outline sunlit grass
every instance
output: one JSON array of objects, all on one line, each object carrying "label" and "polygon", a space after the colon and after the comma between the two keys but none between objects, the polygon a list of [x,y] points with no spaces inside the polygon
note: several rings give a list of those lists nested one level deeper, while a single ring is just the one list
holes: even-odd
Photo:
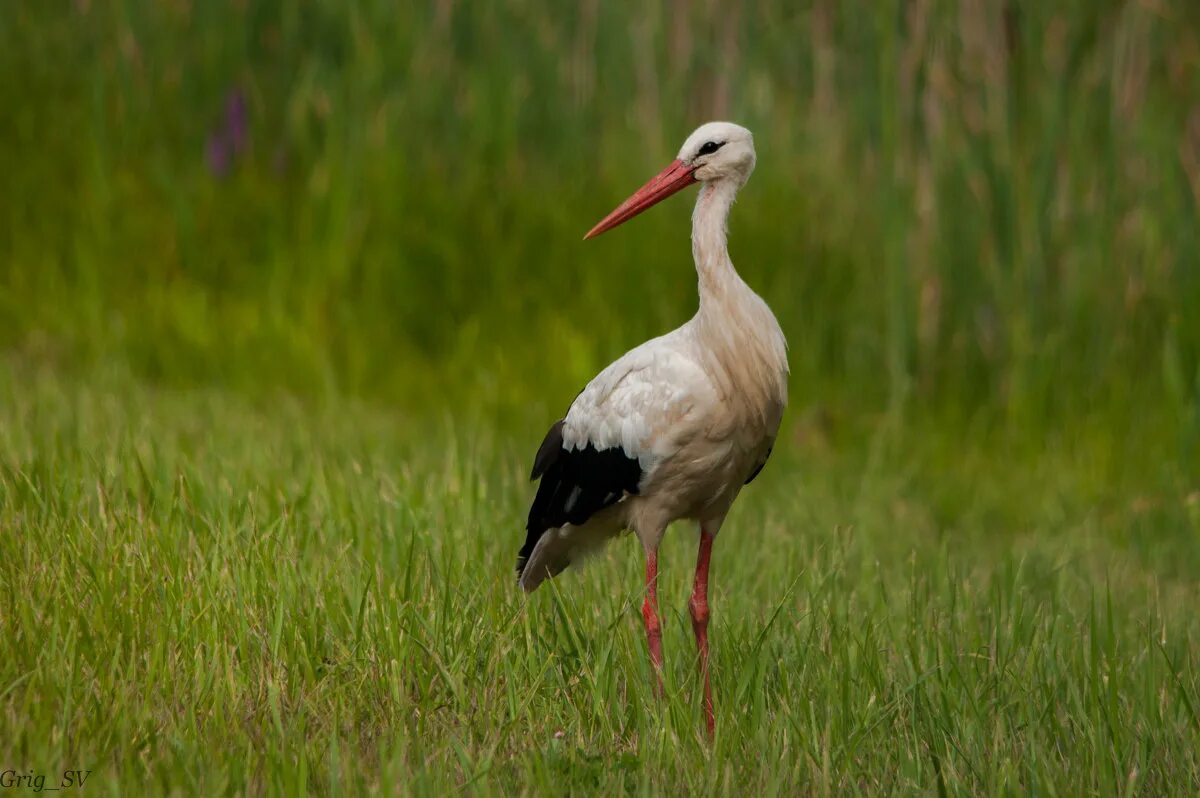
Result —
[{"label": "sunlit grass", "polygon": [[[718,541],[714,572],[714,653],[719,736],[711,749],[702,741],[685,599],[696,535],[684,525],[671,530],[663,550],[667,701],[653,700],[639,617],[640,551],[625,539],[582,572],[569,572],[526,600],[513,583],[512,563],[522,535],[527,443],[451,423],[423,427],[377,407],[345,402],[310,407],[285,398],[253,404],[222,392],[153,389],[108,372],[78,381],[14,365],[4,371],[0,424],[0,528],[3,532],[0,686],[0,761],[51,773],[93,768],[104,787],[135,793],[468,792],[487,794],[640,791],[651,793],[898,793],[1191,794],[1200,782],[1200,675],[1196,670],[1200,508],[1178,481],[1125,472],[1099,473],[1085,452],[1068,445],[1006,462],[968,443],[952,458],[916,439],[872,464],[811,442],[788,448],[746,495]],[[1171,562],[1136,541],[1147,515]]]}]

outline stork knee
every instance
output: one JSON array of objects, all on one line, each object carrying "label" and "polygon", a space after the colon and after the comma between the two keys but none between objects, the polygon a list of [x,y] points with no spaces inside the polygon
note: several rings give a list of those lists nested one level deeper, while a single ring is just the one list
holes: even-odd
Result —
[{"label": "stork knee", "polygon": [[658,616],[657,609],[647,597],[642,606],[642,614],[648,634],[655,635],[660,633],[661,629],[661,624]]},{"label": "stork knee", "polygon": [[708,603],[703,597],[693,595],[689,602],[689,607],[692,620],[695,625],[702,626],[707,626],[710,614]]}]

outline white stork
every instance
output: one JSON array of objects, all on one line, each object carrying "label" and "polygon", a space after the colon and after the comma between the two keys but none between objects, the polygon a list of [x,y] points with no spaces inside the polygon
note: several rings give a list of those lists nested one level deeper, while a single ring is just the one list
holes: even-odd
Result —
[{"label": "white stork", "polygon": [[685,142],[675,160],[586,234],[590,239],[624,222],[694,182],[701,184],[693,215],[692,248],[699,281],[699,312],[676,330],[638,346],[607,367],[582,390],[563,419],[552,425],[536,455],[531,478],[541,480],[528,517],[527,537],[516,562],[520,587],[529,592],[623,530],[635,531],[646,552],[646,588],[642,610],[657,687],[661,695],[661,627],[657,598],[657,551],[667,525],[688,518],[699,523],[699,550],[690,610],[703,678],[706,726],[710,737],[715,727],[708,663],[708,572],[712,544],[736,496],[765,466],[787,401],[786,341],[770,307],[738,276],[726,249],[726,220],[737,193],[750,176],[756,161],[751,132],[728,122],[712,122],[699,127]]}]

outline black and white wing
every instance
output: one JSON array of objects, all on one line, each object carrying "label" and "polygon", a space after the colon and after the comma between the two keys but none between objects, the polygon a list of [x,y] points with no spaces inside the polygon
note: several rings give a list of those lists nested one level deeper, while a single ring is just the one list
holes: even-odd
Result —
[{"label": "black and white wing", "polygon": [[[517,569],[522,585],[531,590],[546,575],[553,575],[569,564],[572,545],[583,546],[586,536],[576,532],[603,510],[638,492],[656,465],[675,451],[678,431],[698,403],[711,400],[713,390],[706,374],[688,353],[685,340],[675,333],[652,340],[624,355],[595,377],[574,401],[564,419],[553,424],[536,455],[531,478],[541,480],[528,516],[526,540],[518,555]],[[561,533],[555,541],[557,555],[531,565],[544,537],[553,529]],[[525,572],[532,567],[532,579]]]}]

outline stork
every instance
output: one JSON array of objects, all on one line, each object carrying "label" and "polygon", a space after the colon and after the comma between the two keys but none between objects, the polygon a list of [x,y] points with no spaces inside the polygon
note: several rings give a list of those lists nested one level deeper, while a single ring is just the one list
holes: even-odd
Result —
[{"label": "stork", "polygon": [[531,478],[540,482],[528,516],[527,536],[517,558],[518,583],[527,593],[624,530],[633,530],[645,552],[645,590],[642,611],[658,696],[662,694],[661,624],[657,594],[658,548],[668,524],[684,518],[699,523],[699,549],[689,608],[698,651],[707,733],[712,737],[716,722],[709,674],[708,595],[710,557],[715,538],[740,490],[757,476],[771,452],[787,399],[786,340],[769,306],[740,278],[727,253],[726,221],[735,197],[754,169],[756,158],[751,131],[730,122],[710,122],[699,127],[684,143],[675,160],[590,230],[585,240],[612,229],[693,183],[700,183],[692,221],[692,249],[698,278],[699,310],[679,328],[636,347],[608,366],[580,392],[563,419],[553,424],[535,455]]}]

